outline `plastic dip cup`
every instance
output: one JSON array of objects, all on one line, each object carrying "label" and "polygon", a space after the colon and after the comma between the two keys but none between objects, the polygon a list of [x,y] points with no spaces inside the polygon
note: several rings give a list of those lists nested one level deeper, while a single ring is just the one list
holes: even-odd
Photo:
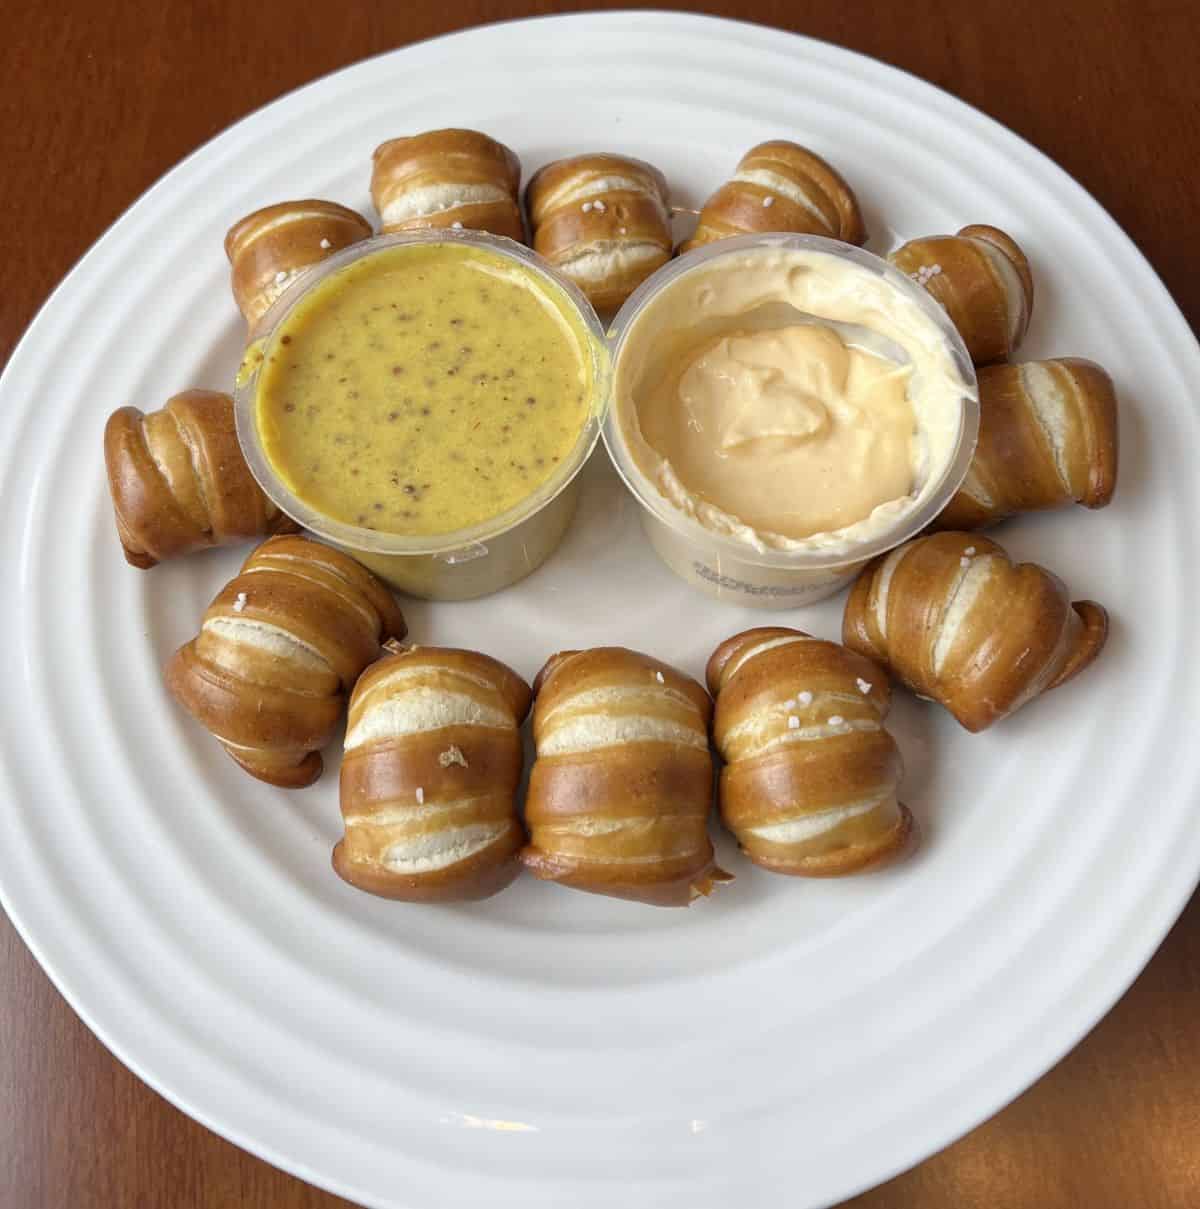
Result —
[{"label": "plastic dip cup", "polygon": [[[306,272],[298,284],[284,293],[263,320],[261,337],[249,346],[235,392],[237,430],[243,453],[256,480],[280,509],[318,537],[346,551],[394,587],[414,596],[440,600],[470,599],[497,591],[533,572],[557,548],[574,514],[579,493],[578,474],[596,444],[609,394],[609,361],[602,327],[589,303],[575,286],[547,266],[529,249],[508,239],[477,232],[437,230],[377,236],[344,249]],[[573,446],[557,463],[551,475],[511,507],[468,528],[429,536],[410,536],[349,523],[322,512],[297,495],[270,456],[260,428],[259,388],[266,360],[278,351],[281,329],[296,307],[313,297],[312,306],[325,306],[324,295],[313,294],[339,273],[369,257],[398,248],[420,245],[478,249],[505,262],[561,316],[563,332],[578,340],[578,353],[591,385],[583,422]]]},{"label": "plastic dip cup", "polygon": [[[969,467],[978,434],[979,408],[975,372],[961,339],[945,312],[923,288],[879,257],[856,247],[816,236],[772,233],[721,239],[666,264],[640,286],[619,311],[609,332],[614,394],[603,427],[604,442],[621,477],[641,506],[641,519],[649,541],[663,562],[690,585],[719,599],[746,606],[779,609],[811,603],[834,593],[851,580],[867,561],[907,540],[932,522],[960,486]],[[748,266],[761,249],[804,249],[839,257],[860,272],[879,276],[918,308],[945,341],[954,367],[963,384],[958,430],[943,464],[931,466],[914,507],[899,512],[895,520],[866,540],[843,542],[831,549],[760,548],[738,537],[708,529],[669,499],[648,476],[630,450],[627,425],[636,405],[619,394],[628,388],[622,364],[644,365],[674,301],[680,317],[666,319],[677,331],[687,332],[696,310],[683,299],[701,279],[691,275],[706,273],[724,259],[742,257]],[[797,321],[794,310],[773,326]],[[919,394],[920,383],[910,383],[910,398]],[[641,323],[649,312],[655,315],[654,325]]]}]

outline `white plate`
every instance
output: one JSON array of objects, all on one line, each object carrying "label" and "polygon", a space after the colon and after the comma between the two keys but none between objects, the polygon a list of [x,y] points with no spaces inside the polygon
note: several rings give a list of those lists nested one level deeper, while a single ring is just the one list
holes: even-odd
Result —
[{"label": "white plate", "polygon": [[[1194,620],[1198,347],[1163,288],[1129,240],[1061,170],[991,121],[917,79],[838,49],[761,28],[680,15],[616,13],[495,26],[410,47],[327,78],[255,114],[190,157],[140,200],[77,266],[31,327],[0,383],[3,796],[0,860],[5,909],[75,1010],[122,1060],[187,1112],[272,1163],[375,1206],[628,1206],[824,1205],[892,1175],[949,1142],[1029,1085],[1092,1025],[1136,975],[1185,901],[1199,870]],[[967,736],[939,711],[902,698],[894,724],[909,767],[903,793],[926,830],[920,857],[890,872],[832,883],[800,883],[754,870],[723,842],[736,883],[712,901],[675,913],[582,895],[526,878],[488,904],[443,908],[394,905],[350,891],[327,867],[339,829],[335,774],[294,795],[251,782],[167,700],[158,670],[246,551],[202,555],[141,574],[122,563],[103,486],[99,436],[109,410],[132,400],[149,410],[186,385],[227,386],[241,341],[220,243],[231,220],[277,198],[324,195],[366,209],[370,150],[386,136],[448,124],[483,127],[519,150],[527,172],[549,158],[588,148],[618,148],[661,165],[684,203],[697,203],[754,141],[787,135],[828,154],[859,190],[878,251],[891,239],[989,221],[1011,230],[1030,253],[1038,284],[1033,327],[1023,355],[1091,355],[1113,371],[1124,403],[1119,500],[1097,515],[1075,510],[1006,526],[1001,537],[1017,555],[1043,560],[1113,612],[1113,638],[1094,670],[983,736]],[[553,649],[624,642],[698,672],[718,639],[765,618],[694,595],[658,566],[602,453],[589,469],[582,513],[562,551],[537,575],[493,600],[406,609],[418,641],[479,646],[531,675]],[[780,618],[836,637],[841,600]]]}]

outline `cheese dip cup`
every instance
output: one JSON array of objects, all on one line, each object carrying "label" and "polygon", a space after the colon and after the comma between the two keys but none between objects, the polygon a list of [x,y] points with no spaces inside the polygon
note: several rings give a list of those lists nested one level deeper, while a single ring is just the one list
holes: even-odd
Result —
[{"label": "cheese dip cup", "polygon": [[975,372],[957,331],[930,294],[882,259],[851,245],[813,236],[773,233],[724,239],[700,248],[659,269],[620,308],[609,334],[613,369],[612,399],[602,435],[616,468],[641,505],[644,530],[659,557],[689,584],[718,598],[749,606],[777,608],[808,604],[838,591],[867,561],[919,532],[937,516],[966,476],[978,433],[979,411]]},{"label": "cheese dip cup", "polygon": [[438,231],[395,234],[363,241],[325,260],[283,296],[265,319],[265,336],[248,349],[236,390],[237,432],[250,469],[270,499],[305,528],[348,552],[399,590],[429,599],[468,599],[497,591],[535,570],[557,547],[575,511],[578,474],[597,440],[608,388],[608,359],[599,322],[581,293],[518,243],[476,232]]}]

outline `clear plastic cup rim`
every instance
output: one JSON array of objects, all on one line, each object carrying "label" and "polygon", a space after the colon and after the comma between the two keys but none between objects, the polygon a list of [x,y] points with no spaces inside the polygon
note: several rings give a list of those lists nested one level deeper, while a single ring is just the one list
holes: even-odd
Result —
[{"label": "clear plastic cup rim", "polygon": [[811,571],[859,564],[895,547],[927,527],[943,509],[966,477],[975,448],[980,423],[976,372],[961,337],[944,310],[930,294],[881,257],[856,246],[818,236],[775,232],[726,238],[701,246],[667,263],[641,284],[621,307],[607,331],[612,370],[610,393],[615,393],[616,368],[633,326],[645,308],[684,276],[718,259],[764,248],[807,249],[831,254],[878,274],[919,307],[943,336],[963,383],[960,424],[955,447],[933,489],[919,506],[901,515],[891,527],[876,536],[832,550],[817,549],[795,550],[760,548],[732,536],[712,532],[674,505],[641,470],[627,447],[618,417],[619,400],[610,398],[603,426],[603,440],[612,462],[628,489],[646,511],[669,529],[706,552],[745,564],[786,570]]},{"label": "clear plastic cup rim", "polygon": [[[552,503],[575,479],[597,443],[610,398],[610,364],[604,331],[595,311],[580,289],[525,246],[507,238],[481,232],[442,228],[371,236],[338,252],[305,271],[294,287],[285,291],[262,318],[260,332],[247,347],[260,346],[262,359],[252,371],[244,375],[234,390],[237,437],[253,477],[276,506],[299,524],[332,544],[375,554],[401,556],[437,556],[480,547],[521,525]],[[551,477],[513,507],[473,526],[424,538],[398,534],[345,523],[312,507],[295,494],[271,464],[261,440],[257,422],[257,391],[259,374],[289,314],[321,283],[358,260],[397,247],[439,244],[480,248],[517,263],[577,316],[586,340],[580,354],[590,359],[592,387],[589,414],[573,448]]]}]

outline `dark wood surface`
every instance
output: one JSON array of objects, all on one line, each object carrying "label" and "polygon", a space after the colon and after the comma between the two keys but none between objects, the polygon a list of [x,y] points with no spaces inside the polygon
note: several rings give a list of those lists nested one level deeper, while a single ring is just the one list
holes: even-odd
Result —
[{"label": "dark wood surface", "polygon": [[[6,359],[41,302],[83,252],[138,195],[183,156],[247,112],[320,74],[414,40],[501,18],[613,5],[352,0],[333,9],[290,1],[52,0],[0,0],[0,266],[0,359]],[[1152,261],[1194,327],[1200,326],[1200,9],[1195,0],[919,0],[890,5],[840,0],[727,0],[692,9],[749,18],[857,49],[930,80],[1000,120],[1055,158],[1104,204]],[[1115,1009],[1061,1064],[998,1116],[920,1167],[851,1202],[857,1209],[1118,1209],[1191,1209],[1200,1204],[1200,900],[1194,899],[1155,958]],[[183,1116],[117,1063],[80,1023],[0,915],[0,1208],[157,1206],[312,1208],[346,1205],[254,1159]]]}]

